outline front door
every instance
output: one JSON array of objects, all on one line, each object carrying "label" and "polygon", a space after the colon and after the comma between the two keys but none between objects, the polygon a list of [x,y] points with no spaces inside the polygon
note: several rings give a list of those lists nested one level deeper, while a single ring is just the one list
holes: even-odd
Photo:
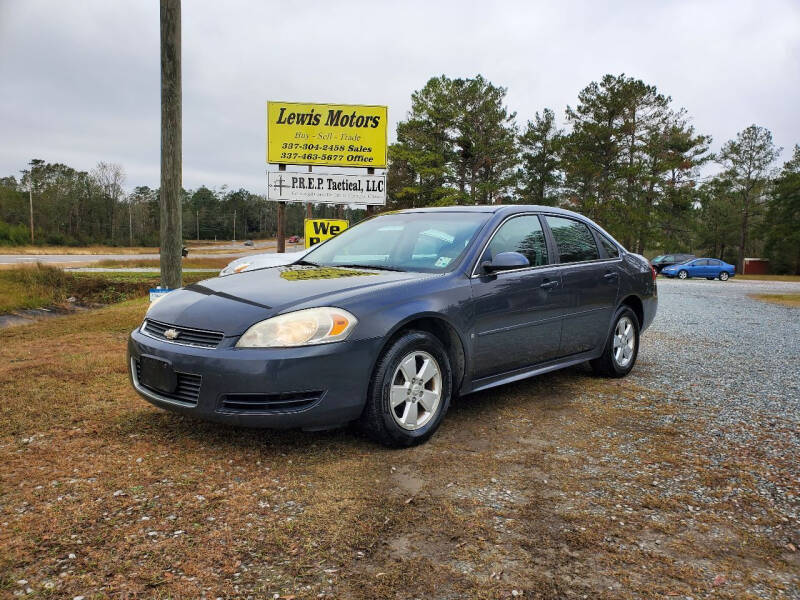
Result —
[{"label": "front door", "polygon": [[589,351],[604,343],[616,303],[620,276],[618,258],[610,257],[605,249],[601,255],[594,236],[587,225],[577,220],[565,217],[547,216],[546,220],[559,254],[562,276],[562,285],[553,295],[565,306],[559,355],[564,356]]},{"label": "front door", "polygon": [[497,230],[479,263],[489,260],[498,253],[510,251],[521,252],[531,262],[529,267],[483,275],[478,267],[478,276],[471,279],[475,322],[473,332],[474,353],[473,378],[477,379],[525,367],[556,357],[560,346],[562,308],[559,304],[561,298],[554,294],[562,284],[560,270],[551,264],[541,222],[537,215],[520,215],[507,220]]}]

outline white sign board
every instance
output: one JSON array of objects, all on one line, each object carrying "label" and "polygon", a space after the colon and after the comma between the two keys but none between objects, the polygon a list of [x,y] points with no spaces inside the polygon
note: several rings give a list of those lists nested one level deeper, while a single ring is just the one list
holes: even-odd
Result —
[{"label": "white sign board", "polygon": [[350,204],[386,205],[386,178],[382,175],[363,175],[281,172],[268,172],[268,199],[277,201],[311,203]]}]

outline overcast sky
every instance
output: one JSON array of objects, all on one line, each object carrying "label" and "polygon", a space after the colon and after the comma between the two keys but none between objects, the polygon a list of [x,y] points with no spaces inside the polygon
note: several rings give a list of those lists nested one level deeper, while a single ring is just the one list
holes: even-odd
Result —
[{"label": "overcast sky", "polygon": [[[566,2],[370,1],[234,2],[183,0],[183,183],[186,188],[227,186],[265,192],[265,104],[268,99],[389,105],[391,142],[396,124],[409,110],[411,92],[422,87],[430,76],[468,77],[480,73],[494,83],[508,88],[507,102],[522,123],[546,106],[562,117],[566,104],[575,105],[578,90],[607,73],[625,73],[655,85],[689,112],[698,131],[713,135],[715,148],[752,122],[770,128],[786,159],[800,140],[800,4],[797,0],[649,2]],[[159,184],[159,4],[151,0],[0,0],[0,176],[18,173],[33,156],[88,171],[99,161],[119,162],[127,171],[127,187]]]}]

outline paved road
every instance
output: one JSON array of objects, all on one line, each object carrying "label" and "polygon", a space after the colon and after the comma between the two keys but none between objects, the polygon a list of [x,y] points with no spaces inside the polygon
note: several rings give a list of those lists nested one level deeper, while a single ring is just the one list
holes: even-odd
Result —
[{"label": "paved road", "polygon": [[[47,264],[64,265],[87,264],[107,260],[154,260],[159,258],[158,254],[151,253],[147,254],[46,254],[31,255],[11,254],[0,254],[0,265],[35,263],[38,262]],[[254,247],[230,246],[206,246],[190,249],[189,258],[235,258],[253,252]],[[275,252],[274,242],[269,242],[257,245],[255,249],[264,252]],[[287,245],[287,251],[300,250],[302,246]],[[211,250],[231,250],[231,252],[213,253],[203,252]]]}]

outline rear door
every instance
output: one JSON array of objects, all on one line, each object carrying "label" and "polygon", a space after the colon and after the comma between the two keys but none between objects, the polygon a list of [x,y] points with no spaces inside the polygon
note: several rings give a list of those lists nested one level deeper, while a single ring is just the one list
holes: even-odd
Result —
[{"label": "rear door", "polygon": [[[560,346],[562,299],[556,293],[561,284],[561,275],[549,253],[542,223],[536,214],[524,214],[509,218],[501,224],[493,235],[477,265],[471,280],[475,316],[473,378],[477,379],[525,367],[556,357]],[[530,263],[529,267],[487,274],[481,272],[479,265],[499,253],[510,251],[518,252],[526,256]]]},{"label": "rear door", "polygon": [[567,217],[547,215],[545,219],[551,238],[557,249],[559,263],[561,267],[562,285],[554,292],[558,302],[565,307],[559,354],[563,356],[589,351],[604,343],[617,298],[620,275],[620,262],[618,249],[615,257],[608,256],[607,251],[600,248],[589,226],[581,221]]}]

